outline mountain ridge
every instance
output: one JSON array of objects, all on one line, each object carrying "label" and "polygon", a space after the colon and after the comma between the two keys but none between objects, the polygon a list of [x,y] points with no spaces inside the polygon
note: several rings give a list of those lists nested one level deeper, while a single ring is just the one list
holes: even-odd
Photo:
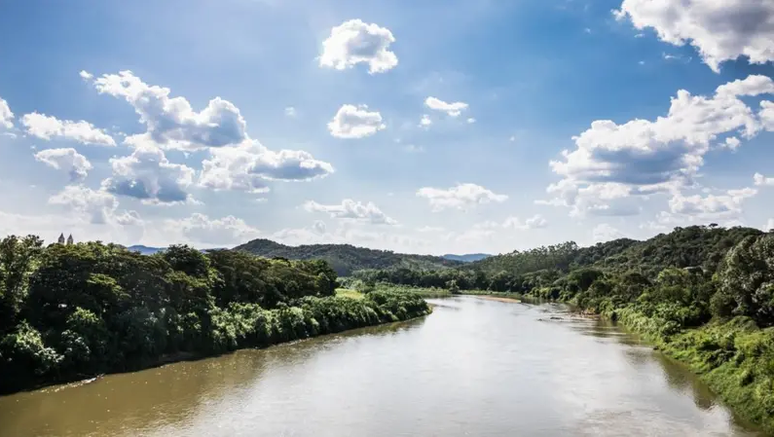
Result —
[{"label": "mountain ridge", "polygon": [[293,246],[286,245],[267,239],[255,239],[235,247],[232,249],[248,252],[253,254],[270,258],[277,257],[302,260],[313,259],[322,259],[328,262],[339,275],[346,276],[357,270],[372,269],[381,269],[403,267],[429,270],[456,267],[464,264],[463,261],[450,260],[440,256],[398,253],[390,251],[359,247],[349,244],[317,244]]}]

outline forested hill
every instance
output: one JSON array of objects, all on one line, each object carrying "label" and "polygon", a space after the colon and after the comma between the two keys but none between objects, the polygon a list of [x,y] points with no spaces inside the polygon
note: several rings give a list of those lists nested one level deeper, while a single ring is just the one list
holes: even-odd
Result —
[{"label": "forested hill", "polygon": [[461,255],[453,254],[447,254],[443,255],[443,258],[450,260],[466,262],[473,262],[482,260],[491,256],[493,256],[489,254],[479,253],[475,253],[471,254],[465,254]]},{"label": "forested hill", "polygon": [[365,269],[387,269],[403,267],[421,270],[432,270],[447,267],[460,266],[462,262],[429,255],[401,254],[390,251],[378,250],[352,246],[347,244],[324,244],[289,246],[265,239],[257,239],[233,248],[268,258],[278,257],[297,260],[321,259],[328,262],[338,275],[347,276],[355,271]]},{"label": "forested hill", "polygon": [[610,241],[582,248],[571,242],[494,256],[469,264],[470,268],[489,273],[507,272],[511,274],[525,274],[546,269],[565,271],[575,268],[593,266],[612,271],[637,270],[644,274],[652,274],[668,267],[696,267],[708,272],[714,272],[722,259],[731,248],[747,236],[763,234],[759,229],[740,227],[724,228],[712,225],[702,226],[679,227],[666,234],[660,234],[648,240],[640,241],[625,238]]}]

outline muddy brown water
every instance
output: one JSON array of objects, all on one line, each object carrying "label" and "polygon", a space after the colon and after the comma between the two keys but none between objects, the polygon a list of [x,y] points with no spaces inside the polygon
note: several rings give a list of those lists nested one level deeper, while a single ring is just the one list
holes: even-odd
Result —
[{"label": "muddy brown water", "polygon": [[92,382],[78,383],[0,397],[0,437],[61,436],[461,436],[758,436],[754,430],[744,426],[688,371],[621,330],[602,321],[574,317],[561,306],[492,301],[469,297],[430,300],[435,306],[433,315],[408,322],[359,330],[258,350],[245,350],[216,358],[172,364],[134,373],[109,375]]}]

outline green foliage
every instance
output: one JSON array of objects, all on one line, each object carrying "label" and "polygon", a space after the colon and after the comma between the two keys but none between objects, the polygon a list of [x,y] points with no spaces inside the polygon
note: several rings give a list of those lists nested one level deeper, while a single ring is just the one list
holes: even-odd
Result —
[{"label": "green foliage", "polygon": [[36,267],[42,250],[42,240],[35,236],[29,236],[22,238],[10,236],[0,240],[0,335],[16,326],[23,303],[27,297],[29,278]]},{"label": "green foliage", "polygon": [[774,326],[774,234],[764,234],[759,236],[749,236],[731,250],[725,258],[719,276],[721,291],[736,303],[735,314],[749,316],[762,326]]},{"label": "green foliage", "polygon": [[400,254],[390,251],[376,250],[357,247],[346,244],[333,244],[288,246],[264,239],[255,239],[233,249],[269,258],[284,258],[290,260],[319,260],[326,261],[331,268],[339,275],[347,276],[358,270],[371,269],[386,269],[403,267],[414,270],[434,270],[463,265],[461,261],[452,261],[441,257],[425,255]]},{"label": "green foliage", "polygon": [[0,392],[13,391],[34,385],[69,380],[107,372],[137,369],[156,364],[179,355],[202,355],[222,353],[245,347],[256,347],[390,321],[402,320],[427,314],[430,309],[419,295],[403,292],[396,295],[380,292],[358,298],[334,296],[338,282],[336,272],[324,261],[269,260],[238,251],[219,250],[203,253],[187,246],[173,246],[157,254],[145,256],[127,250],[120,246],[97,243],[57,244],[44,248],[36,237],[21,239],[10,237],[0,241],[0,309],[5,317],[0,323]]}]

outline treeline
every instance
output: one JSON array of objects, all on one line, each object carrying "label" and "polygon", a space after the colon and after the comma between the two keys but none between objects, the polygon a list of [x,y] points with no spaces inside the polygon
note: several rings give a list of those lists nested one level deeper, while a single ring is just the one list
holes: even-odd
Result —
[{"label": "treeline", "polygon": [[685,362],[704,378],[717,393],[743,417],[761,425],[774,434],[774,234],[744,227],[724,228],[711,225],[679,228],[643,242],[622,239],[580,249],[572,243],[493,257],[453,271],[408,271],[404,269],[359,272],[356,276],[365,284],[382,281],[423,287],[441,284],[448,289],[476,289],[517,293],[538,298],[569,302],[585,312],[602,314],[644,334],[668,354]]},{"label": "treeline", "polygon": [[22,238],[11,236],[0,241],[0,391],[9,392],[40,384],[78,379],[102,373],[138,369],[180,356],[217,354],[245,347],[261,346],[385,322],[403,320],[428,313],[430,309],[419,296],[408,293],[371,293],[363,299],[334,297],[338,276],[326,262],[319,260],[303,261],[269,260],[238,251],[218,250],[203,253],[186,246],[172,246],[160,253],[148,256],[129,251],[120,246],[95,242],[44,247],[40,239],[33,236]]},{"label": "treeline", "polygon": [[402,267],[414,269],[443,269],[449,267],[461,266],[463,262],[450,260],[436,256],[396,253],[391,251],[379,250],[357,247],[347,244],[319,244],[295,246],[289,246],[265,239],[257,239],[236,247],[233,249],[268,258],[282,258],[298,260],[309,260],[314,259],[327,261],[337,274],[344,276],[350,276],[354,271],[366,269],[386,269]]}]

